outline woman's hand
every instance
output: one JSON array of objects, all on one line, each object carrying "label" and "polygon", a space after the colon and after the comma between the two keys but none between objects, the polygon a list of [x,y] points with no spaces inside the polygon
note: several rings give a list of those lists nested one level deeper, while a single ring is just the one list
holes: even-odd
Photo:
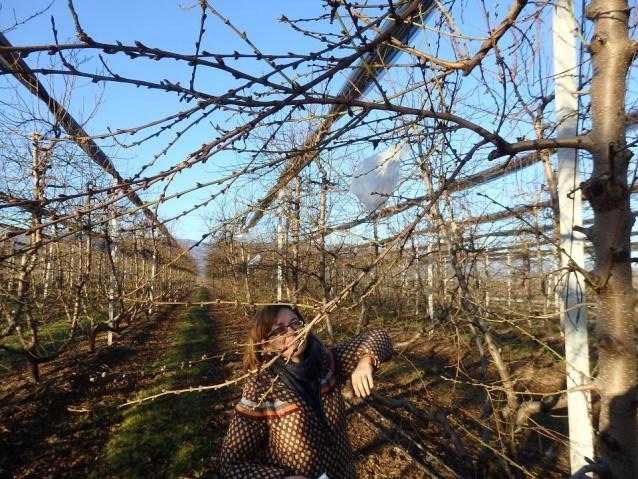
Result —
[{"label": "woman's hand", "polygon": [[373,358],[369,355],[365,355],[360,360],[351,377],[353,389],[357,397],[366,397],[370,395],[374,387],[373,376]]}]

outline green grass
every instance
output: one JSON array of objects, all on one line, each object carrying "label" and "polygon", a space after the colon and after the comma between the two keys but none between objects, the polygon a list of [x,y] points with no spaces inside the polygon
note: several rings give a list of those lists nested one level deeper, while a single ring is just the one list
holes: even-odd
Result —
[{"label": "green grass", "polygon": [[[106,447],[106,457],[102,467],[92,474],[92,478],[115,477],[137,478],[156,477],[200,477],[211,457],[211,444],[219,442],[221,431],[214,431],[206,426],[210,407],[215,398],[215,393],[200,393],[194,392],[173,396],[166,396],[125,410],[122,422]],[[162,358],[159,365],[172,365],[198,358],[207,352],[209,323],[207,309],[192,305],[181,318],[169,352]],[[146,397],[167,390],[199,385],[203,368],[207,367],[207,362],[182,368],[170,369],[165,376],[159,376],[153,386],[138,393],[138,397]],[[196,296],[196,300],[206,300],[205,293],[202,289]]]},{"label": "green grass", "polygon": [[[44,355],[56,351],[59,345],[64,342],[69,331],[69,322],[66,318],[61,320],[51,321],[40,325],[38,334],[39,338],[39,343],[35,353]],[[23,355],[12,353],[0,348],[0,375],[6,372],[20,369],[25,366],[27,362]],[[21,344],[18,335],[14,334],[0,340],[0,345],[3,344],[15,349],[21,349]],[[86,338],[85,334],[82,331],[82,323],[76,329],[74,341],[82,340]],[[88,322],[88,319],[80,319],[80,323],[84,321]]]}]

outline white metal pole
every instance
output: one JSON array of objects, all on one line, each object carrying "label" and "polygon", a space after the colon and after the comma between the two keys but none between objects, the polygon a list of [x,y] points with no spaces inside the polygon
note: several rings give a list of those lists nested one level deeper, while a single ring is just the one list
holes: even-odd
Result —
[{"label": "white metal pole", "polygon": [[[578,104],[576,95],[577,87],[576,37],[577,29],[570,0],[555,0],[553,15],[553,40],[556,108],[557,124],[556,134],[557,138],[577,135]],[[563,296],[563,305],[562,321],[564,325],[567,386],[568,390],[590,383],[587,319],[586,307],[574,307],[585,302],[585,283],[581,274],[571,270],[562,284]],[[566,269],[570,260],[582,267],[584,263],[584,243],[582,235],[573,231],[573,225],[582,225],[581,192],[577,187],[580,183],[577,154],[575,149],[558,149],[558,186],[560,223],[561,266]],[[593,432],[591,420],[590,395],[588,391],[568,392],[568,416],[570,443],[570,458],[572,474],[587,464],[585,458],[593,459]]]}]

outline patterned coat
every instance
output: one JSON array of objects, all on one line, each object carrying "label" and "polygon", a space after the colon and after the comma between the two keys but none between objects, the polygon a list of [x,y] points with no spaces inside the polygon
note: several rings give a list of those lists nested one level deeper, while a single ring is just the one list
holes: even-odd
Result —
[{"label": "patterned coat", "polygon": [[290,475],[299,475],[315,479],[325,472],[329,479],[347,479],[355,477],[352,453],[346,433],[345,407],[341,394],[341,388],[365,354],[371,355],[376,365],[389,359],[393,352],[391,340],[384,331],[373,331],[359,336],[338,347],[325,351],[323,358],[321,388],[322,404],[327,424],[323,423],[295,391],[291,390],[268,369],[262,371],[246,380],[241,400],[237,405],[222,447],[221,456],[222,475],[229,479],[280,479]]}]

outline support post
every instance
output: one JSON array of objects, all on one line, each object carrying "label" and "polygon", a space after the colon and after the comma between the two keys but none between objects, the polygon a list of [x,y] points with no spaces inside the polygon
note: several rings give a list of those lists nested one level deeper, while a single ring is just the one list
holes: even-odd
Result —
[{"label": "support post", "polygon": [[[573,14],[571,0],[558,0],[554,3],[553,20],[553,37],[557,138],[577,135],[578,104],[576,95],[577,87],[576,36],[578,29]],[[585,301],[585,283],[581,274],[576,271],[569,271],[562,284],[563,300],[562,322],[564,326],[567,386],[568,390],[590,383],[587,319],[586,307],[576,307]],[[582,235],[573,231],[573,226],[582,224],[580,179],[577,154],[575,149],[559,149],[557,154],[558,160],[558,187],[560,218],[561,268],[568,268],[571,261],[582,267],[584,263],[584,247]],[[593,459],[593,432],[591,420],[590,397],[589,390],[567,393],[571,470],[573,474],[587,463],[585,458]]]}]

